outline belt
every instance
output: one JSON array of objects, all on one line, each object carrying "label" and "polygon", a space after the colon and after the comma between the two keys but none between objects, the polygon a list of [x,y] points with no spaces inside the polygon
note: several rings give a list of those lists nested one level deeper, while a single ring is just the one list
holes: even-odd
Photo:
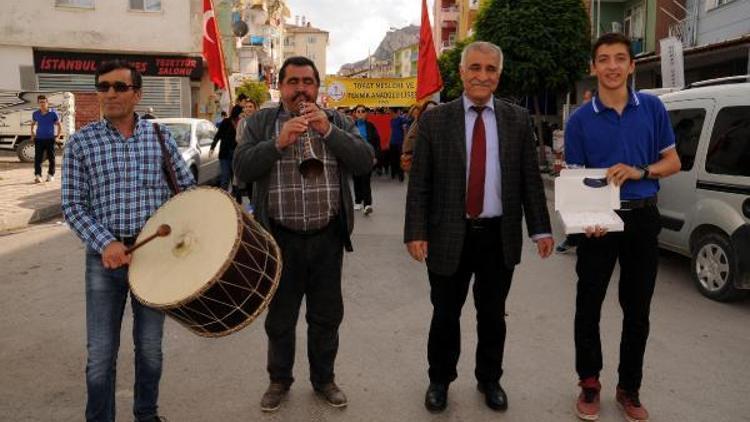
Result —
[{"label": "belt", "polygon": [[292,234],[304,237],[308,237],[317,235],[323,232],[331,226],[331,223],[336,219],[332,219],[329,223],[322,227],[317,229],[305,230],[297,230],[286,227],[279,223],[278,221],[271,219],[270,222],[273,229]]},{"label": "belt", "polygon": [[502,217],[493,217],[489,218],[473,218],[475,219],[467,218],[466,221],[467,227],[471,230],[482,230],[486,229],[499,228],[501,225]]},{"label": "belt", "polygon": [[633,200],[625,200],[621,201],[621,209],[629,210],[632,209],[637,209],[644,208],[648,206],[655,206],[657,203],[657,196],[652,197]]},{"label": "belt", "polygon": [[137,236],[123,236],[115,235],[115,238],[120,242],[129,247],[134,245],[137,239]]}]

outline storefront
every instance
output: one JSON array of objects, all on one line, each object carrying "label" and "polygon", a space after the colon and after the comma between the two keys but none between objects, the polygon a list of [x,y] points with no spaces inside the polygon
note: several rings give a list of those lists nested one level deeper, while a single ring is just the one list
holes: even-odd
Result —
[{"label": "storefront", "polygon": [[201,56],[109,54],[38,50],[33,51],[36,81],[39,90],[62,91],[71,91],[77,96],[77,127],[96,119],[99,115],[98,104],[91,100],[95,93],[94,84],[94,77],[97,66],[103,61],[115,59],[125,60],[134,65],[143,75],[143,97],[135,111],[142,112],[151,107],[157,117],[190,117],[195,114],[195,105],[199,100],[192,97],[203,76],[203,64]]}]

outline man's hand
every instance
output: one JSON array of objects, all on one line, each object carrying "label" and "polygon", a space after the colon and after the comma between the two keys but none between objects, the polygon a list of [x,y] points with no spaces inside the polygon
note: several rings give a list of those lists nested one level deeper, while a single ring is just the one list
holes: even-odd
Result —
[{"label": "man's hand", "polygon": [[412,258],[420,262],[423,262],[427,256],[428,252],[428,242],[419,240],[417,241],[411,241],[406,243],[407,249]]},{"label": "man's hand", "polygon": [[536,244],[537,244],[538,253],[541,258],[546,258],[550,256],[553,250],[554,244],[554,240],[552,236],[548,237],[545,237],[537,240]]},{"label": "man's hand", "polygon": [[115,269],[125,265],[129,265],[131,261],[131,256],[125,253],[126,249],[125,245],[117,240],[108,244],[102,252],[102,263],[106,269]]},{"label": "man's hand", "polygon": [[214,149],[212,148],[210,149],[209,150],[208,157],[210,158],[212,157],[214,153]]},{"label": "man's hand", "polygon": [[327,116],[324,111],[319,108],[316,103],[304,103],[304,107],[302,114],[307,120],[310,127],[322,136],[328,132],[330,128],[330,123]]},{"label": "man's hand", "polygon": [[607,229],[602,227],[598,225],[594,226],[596,227],[586,227],[585,230],[585,234],[587,238],[592,238],[590,237],[598,238],[602,237],[607,234]]},{"label": "man's hand", "polygon": [[612,183],[616,186],[621,186],[625,181],[630,180],[640,180],[642,176],[642,170],[625,164],[620,163],[610,167],[607,171],[607,178],[608,182]]},{"label": "man's hand", "polygon": [[299,136],[308,130],[308,124],[306,116],[299,116],[291,119],[284,123],[281,129],[277,142],[277,147],[281,150],[296,142]]}]

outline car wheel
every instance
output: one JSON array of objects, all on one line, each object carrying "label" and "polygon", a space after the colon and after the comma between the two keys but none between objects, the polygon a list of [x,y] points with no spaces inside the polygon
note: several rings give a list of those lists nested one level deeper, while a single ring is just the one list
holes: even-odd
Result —
[{"label": "car wheel", "polygon": [[35,147],[33,142],[29,139],[25,139],[25,140],[16,145],[16,152],[18,157],[21,162],[34,162],[35,152]]},{"label": "car wheel", "polygon": [[743,292],[737,289],[734,284],[736,271],[736,260],[732,246],[727,236],[716,232],[708,232],[700,237],[696,243],[692,256],[692,275],[698,289],[704,296],[714,300],[723,302],[735,300],[743,296]]}]

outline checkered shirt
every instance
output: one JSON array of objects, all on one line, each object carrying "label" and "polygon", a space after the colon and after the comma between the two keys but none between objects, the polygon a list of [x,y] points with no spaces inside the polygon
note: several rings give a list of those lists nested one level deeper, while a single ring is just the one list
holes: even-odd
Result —
[{"label": "checkered shirt", "polygon": [[[340,205],[340,182],[337,159],[328,149],[323,139],[312,130],[311,144],[316,155],[323,163],[324,171],[320,176],[306,179],[302,177],[298,167],[303,155],[303,141],[301,137],[293,144],[283,150],[281,159],[276,162],[272,171],[269,189],[269,217],[288,229],[299,231],[305,231],[316,230],[325,227],[339,213]],[[290,117],[289,113],[283,111],[279,113],[277,125],[279,129]]]},{"label": "checkered shirt", "polygon": [[[149,218],[171,195],[162,166],[162,154],[157,135],[150,121],[136,117],[135,129],[132,138],[126,139],[105,119],[88,125],[71,136],[66,145],[62,166],[62,209],[65,219],[73,230],[88,246],[101,253],[108,244],[115,240],[115,236],[125,237],[136,236]],[[178,184],[183,190],[195,184],[193,177],[182,158],[168,129],[162,126],[161,129],[175,169]]]}]

